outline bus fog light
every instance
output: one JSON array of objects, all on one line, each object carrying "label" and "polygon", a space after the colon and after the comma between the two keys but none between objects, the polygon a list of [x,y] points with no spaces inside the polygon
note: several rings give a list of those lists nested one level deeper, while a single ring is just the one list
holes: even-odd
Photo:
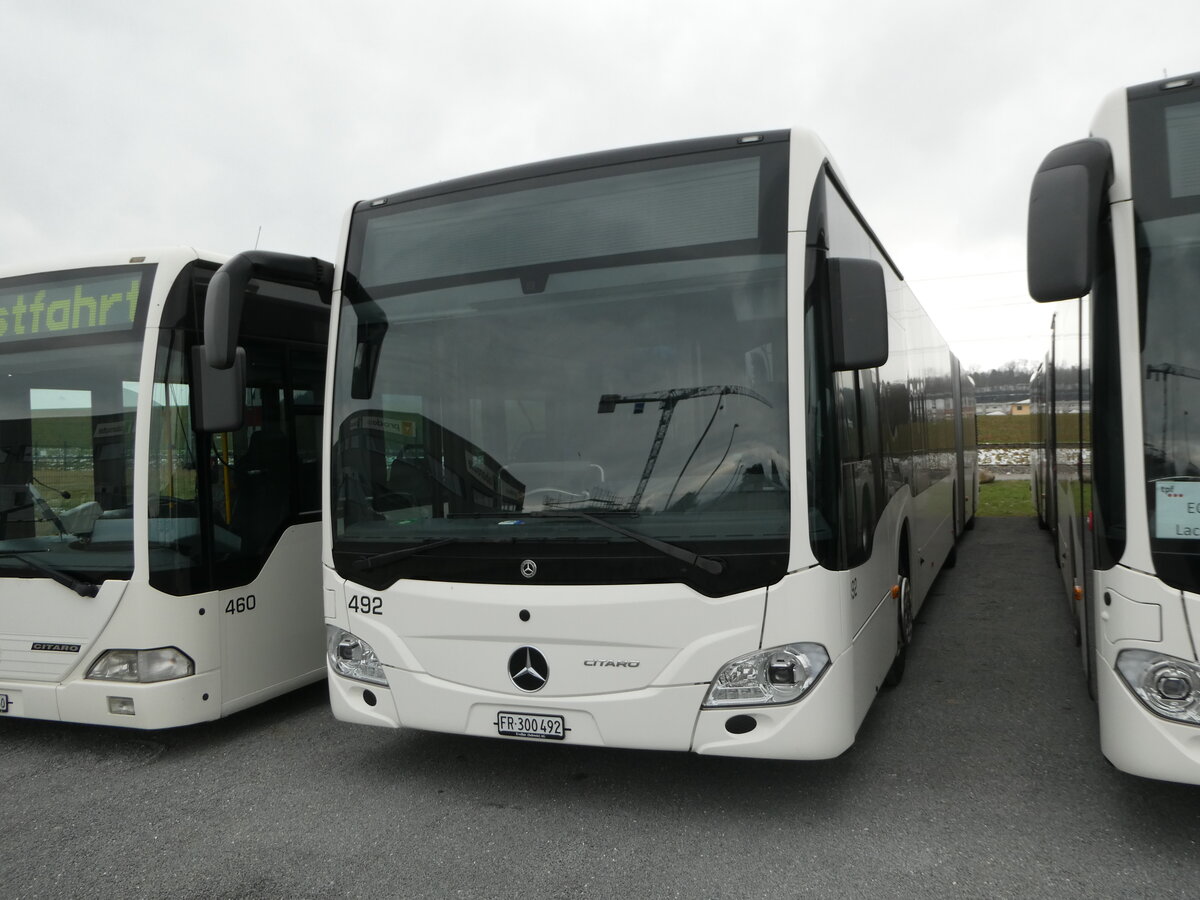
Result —
[{"label": "bus fog light", "polygon": [[1200,666],[1182,659],[1147,650],[1122,650],[1117,659],[1116,668],[1128,686],[1145,706],[1158,715],[1188,724],[1200,725]]},{"label": "bus fog light", "polygon": [[135,715],[133,698],[127,697],[108,696],[107,699],[108,710],[110,714],[131,716]]},{"label": "bus fog light", "polygon": [[91,666],[86,677],[90,679],[142,683],[154,683],[191,676],[196,671],[193,660],[174,646],[147,650],[123,649],[111,649],[104,652]]},{"label": "bus fog light", "polygon": [[828,653],[823,646],[813,643],[795,643],[742,656],[727,663],[718,673],[711,684],[703,707],[720,707],[781,704],[797,700],[813,686],[829,663]]},{"label": "bus fog light", "polygon": [[337,673],[349,678],[386,686],[387,682],[382,664],[369,644],[356,636],[335,626],[327,625],[327,654],[330,667]]}]

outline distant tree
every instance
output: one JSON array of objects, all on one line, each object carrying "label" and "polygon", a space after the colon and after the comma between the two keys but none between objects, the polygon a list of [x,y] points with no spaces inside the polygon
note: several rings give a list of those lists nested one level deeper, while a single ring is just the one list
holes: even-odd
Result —
[{"label": "distant tree", "polygon": [[970,375],[974,379],[977,391],[1005,390],[1010,391],[1015,388],[1027,388],[1031,377],[1037,365],[1030,360],[1014,360],[992,369],[971,371]]}]

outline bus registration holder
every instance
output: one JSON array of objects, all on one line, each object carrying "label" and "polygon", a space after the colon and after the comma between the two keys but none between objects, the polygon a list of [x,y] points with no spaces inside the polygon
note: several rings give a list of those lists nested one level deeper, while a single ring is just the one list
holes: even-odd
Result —
[{"label": "bus registration holder", "polygon": [[497,713],[496,725],[498,734],[504,736],[557,740],[565,740],[565,717],[558,715],[502,711]]}]

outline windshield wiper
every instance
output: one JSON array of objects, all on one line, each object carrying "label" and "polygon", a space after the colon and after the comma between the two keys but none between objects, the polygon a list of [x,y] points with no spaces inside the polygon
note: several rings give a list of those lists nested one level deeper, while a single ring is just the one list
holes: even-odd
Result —
[{"label": "windshield wiper", "polygon": [[95,584],[81,580],[63,571],[49,565],[28,555],[33,552],[48,552],[46,551],[0,551],[0,557],[15,558],[29,567],[46,575],[56,582],[72,590],[82,597],[96,597],[99,592],[99,587]]},{"label": "windshield wiper", "polygon": [[356,570],[368,570],[421,553],[428,550],[455,542],[458,538],[446,538],[426,542],[398,550],[381,552],[354,560],[349,566]]},{"label": "windshield wiper", "polygon": [[[523,517],[545,517],[557,512],[587,514],[587,510],[573,508],[558,510],[554,509],[542,510],[493,512],[495,511],[480,511],[464,513],[449,513],[446,518],[453,519],[510,519],[517,522]],[[641,514],[636,510],[622,508],[592,507],[591,509],[607,516],[639,518]]]},{"label": "windshield wiper", "polygon": [[[351,568],[360,571],[374,569],[448,544],[467,542],[468,539],[460,537],[450,537],[426,541],[416,545],[400,549],[373,554],[355,560],[350,564]],[[498,539],[482,539],[487,543],[511,543],[513,538],[500,538]]]},{"label": "windshield wiper", "polygon": [[711,575],[721,575],[726,567],[721,561],[711,557],[702,556],[677,545],[662,541],[639,532],[631,530],[595,515],[578,510],[557,510],[555,511],[539,511],[519,513],[520,517],[543,518],[574,518],[584,520],[627,537],[667,556],[698,568]]},{"label": "windshield wiper", "polygon": [[[518,520],[525,518],[571,518],[584,520],[619,534],[657,551],[664,555],[700,569],[710,575],[721,575],[726,567],[721,561],[711,557],[702,556],[684,548],[623,527],[598,516],[577,510],[559,510],[555,511],[506,512],[500,513],[485,512],[454,514],[450,518],[500,518]],[[351,563],[351,568],[358,570],[370,570],[448,544],[468,540],[460,537],[451,537],[426,542],[402,549],[375,554],[358,559]],[[514,538],[502,538],[482,539],[488,543],[512,543]],[[636,516],[636,512],[618,511],[614,515]]]}]

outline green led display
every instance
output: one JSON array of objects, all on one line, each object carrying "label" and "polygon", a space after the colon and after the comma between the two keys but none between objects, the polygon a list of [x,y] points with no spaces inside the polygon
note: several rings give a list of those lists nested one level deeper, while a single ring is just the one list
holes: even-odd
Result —
[{"label": "green led display", "polygon": [[42,280],[12,279],[0,282],[0,346],[33,339],[130,330],[137,324],[138,305],[146,269],[124,267],[114,271],[93,270],[77,273],[62,273]]}]

